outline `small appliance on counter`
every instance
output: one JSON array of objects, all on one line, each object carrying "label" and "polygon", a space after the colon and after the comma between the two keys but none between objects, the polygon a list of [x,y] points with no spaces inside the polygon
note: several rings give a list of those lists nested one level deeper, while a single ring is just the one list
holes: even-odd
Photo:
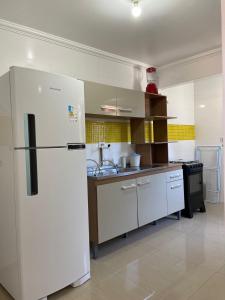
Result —
[{"label": "small appliance on counter", "polygon": [[141,155],[136,153],[134,153],[130,155],[130,167],[139,167],[140,165],[140,161]]},{"label": "small appliance on counter", "polygon": [[191,218],[193,217],[193,212],[197,210],[200,210],[200,212],[206,212],[204,201],[203,190],[203,164],[198,161],[187,161],[179,160],[177,161],[172,161],[169,163],[181,163],[183,169],[184,187],[185,205],[185,209],[182,211],[182,215],[186,217]]},{"label": "small appliance on counter", "polygon": [[121,156],[121,166],[122,168],[126,168],[127,166],[127,157],[125,156]]}]

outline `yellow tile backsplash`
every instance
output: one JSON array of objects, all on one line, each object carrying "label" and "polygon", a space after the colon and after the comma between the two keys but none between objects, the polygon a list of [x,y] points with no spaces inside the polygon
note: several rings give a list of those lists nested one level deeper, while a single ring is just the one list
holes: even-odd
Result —
[{"label": "yellow tile backsplash", "polygon": [[[111,143],[130,142],[131,140],[130,125],[129,121],[125,122],[115,122],[103,121],[99,120],[99,121],[86,120],[86,143],[90,144],[93,143],[97,143],[103,141],[107,143]],[[195,140],[195,125],[168,124],[168,140]],[[150,140],[153,140],[153,127],[151,122],[146,121],[145,130],[146,142],[150,142]]]},{"label": "yellow tile backsplash", "polygon": [[168,124],[168,139],[171,140],[195,140],[195,125],[186,125]]},{"label": "yellow tile backsplash", "polygon": [[86,143],[97,143],[103,141],[107,143],[112,143],[129,142],[131,139],[130,126],[129,122],[116,122],[98,121],[94,121],[86,120]]}]

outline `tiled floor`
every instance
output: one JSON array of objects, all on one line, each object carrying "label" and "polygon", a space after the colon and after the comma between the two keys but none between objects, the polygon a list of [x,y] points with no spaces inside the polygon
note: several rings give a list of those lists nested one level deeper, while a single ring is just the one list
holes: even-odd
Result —
[{"label": "tiled floor", "polygon": [[[207,205],[207,214],[203,214],[197,213],[192,220],[183,218],[179,221],[168,219],[161,220],[157,226],[147,226],[138,231],[131,233],[127,239],[118,239],[104,246],[100,253],[100,257],[96,260],[91,261],[92,280],[81,287],[74,289],[70,287],[49,297],[50,300],[144,300],[183,300],[187,299],[192,300],[225,300],[225,232],[224,209],[223,205]],[[10,300],[11,298],[4,291],[0,289],[0,300]]]}]

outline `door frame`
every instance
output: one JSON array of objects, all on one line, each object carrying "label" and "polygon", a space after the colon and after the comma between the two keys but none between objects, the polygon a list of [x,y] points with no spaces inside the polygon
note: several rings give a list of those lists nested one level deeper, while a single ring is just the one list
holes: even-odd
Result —
[{"label": "door frame", "polygon": [[[222,53],[223,71],[223,92],[224,90],[223,99],[223,141],[225,141],[225,0],[221,0],[221,5],[222,23]],[[225,168],[223,168],[223,184],[225,187]],[[225,189],[223,189],[224,195],[224,200],[225,198]]]}]

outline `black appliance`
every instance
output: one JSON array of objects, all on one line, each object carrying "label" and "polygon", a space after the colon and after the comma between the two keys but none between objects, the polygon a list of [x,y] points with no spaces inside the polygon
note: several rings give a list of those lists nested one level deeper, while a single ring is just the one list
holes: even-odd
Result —
[{"label": "black appliance", "polygon": [[182,211],[182,215],[186,217],[191,218],[193,217],[193,212],[197,210],[201,212],[206,212],[204,201],[203,192],[203,164],[197,161],[173,161],[170,163],[182,163],[184,182],[185,209]]}]

